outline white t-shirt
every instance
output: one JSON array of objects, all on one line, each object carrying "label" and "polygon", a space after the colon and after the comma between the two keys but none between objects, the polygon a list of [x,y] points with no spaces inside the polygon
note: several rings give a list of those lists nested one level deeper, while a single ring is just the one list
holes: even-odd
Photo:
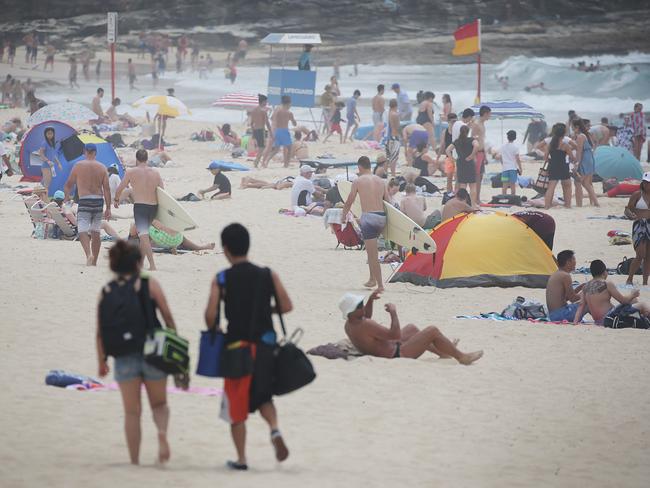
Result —
[{"label": "white t-shirt", "polygon": [[519,145],[514,142],[508,142],[502,146],[500,150],[502,161],[502,171],[514,170],[518,170],[517,159],[520,149]]},{"label": "white t-shirt", "polygon": [[111,196],[112,201],[115,197],[116,191],[121,182],[121,178],[117,175],[112,173],[109,177],[109,184]]},{"label": "white t-shirt", "polygon": [[301,175],[300,175],[295,178],[292,189],[291,200],[291,206],[294,207],[298,205],[299,196],[305,191],[307,192],[306,201],[307,206],[312,203],[312,196],[315,190],[313,182]]},{"label": "white t-shirt", "polygon": [[463,126],[467,126],[467,124],[461,120],[457,120],[454,124],[452,128],[452,143],[457,140],[460,134],[461,127]]},{"label": "white t-shirt", "polygon": [[7,167],[3,159],[3,156],[7,154],[5,147],[3,143],[0,143],[0,172],[4,172]]}]

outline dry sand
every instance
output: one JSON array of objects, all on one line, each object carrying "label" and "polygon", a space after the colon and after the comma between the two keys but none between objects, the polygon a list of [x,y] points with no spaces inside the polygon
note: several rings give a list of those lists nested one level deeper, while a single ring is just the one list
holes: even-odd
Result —
[{"label": "dry sand", "polygon": [[[30,239],[31,225],[23,204],[7,189],[0,193],[0,276],[0,303],[2,331],[0,425],[4,440],[0,448],[0,484],[4,487],[51,486],[133,487],[138,486],[251,486],[255,483],[288,487],[319,486],[456,486],[463,487],[540,486],[647,487],[650,474],[648,463],[648,389],[650,332],[630,330],[614,331],[591,326],[534,325],[523,322],[502,323],[454,319],[455,315],[501,310],[518,295],[544,300],[544,289],[437,289],[390,283],[380,303],[395,302],[403,324],[436,325],[451,337],[459,337],[462,350],[485,349],[485,357],[469,368],[428,355],[418,360],[388,360],[364,357],[353,361],[313,359],[319,378],[301,392],[277,399],[281,426],[292,453],[282,467],[276,465],[263,421],[256,415],[249,422],[248,456],[252,471],[246,474],[227,472],[223,463],[234,456],[228,428],[218,417],[220,398],[170,394],[172,461],[166,470],[152,469],[156,451],[155,433],[148,408],[143,412],[142,468],[129,467],[122,427],[122,407],[118,392],[77,392],[44,386],[44,375],[53,367],[90,375],[96,374],[94,309],[100,288],[110,277],[104,244],[98,268],[86,268],[79,243]],[[367,274],[364,252],[335,250],[336,240],[317,217],[295,218],[279,215],[278,209],[289,206],[290,190],[237,190],[242,173],[228,173],[235,189],[233,200],[185,204],[201,227],[187,235],[197,241],[217,241],[224,225],[237,220],[248,227],[252,235],[251,259],[279,272],[296,307],[287,318],[288,327],[305,329],[304,348],[339,340],[344,334],[337,301],[346,290],[360,291]],[[196,353],[210,281],[227,263],[218,251],[178,256],[158,255],[156,278],[161,282],[180,330]],[[602,209],[551,210],[557,224],[555,250],[574,248],[581,266],[598,257],[614,267],[632,248],[608,246],[606,231],[615,228],[629,230],[629,222],[586,220],[589,215],[621,214],[625,200],[601,198]],[[211,177],[204,168],[211,159],[226,156],[210,143],[189,142],[189,135],[207,124],[173,121],[169,125],[170,155],[181,167],[160,169],[169,191],[177,196],[209,185]],[[312,156],[327,151],[354,157],[373,153],[331,143],[310,145]],[[295,165],[288,171],[277,165],[254,174],[268,180],[298,172]],[[221,387],[221,381],[194,376],[193,385]],[[124,235],[129,221],[118,220],[115,227]],[[525,173],[535,175],[539,165],[526,163]],[[379,305],[375,316],[386,324],[388,318]],[[439,207],[440,198],[432,198],[429,206]],[[0,122],[15,112],[3,111]],[[17,176],[3,181],[18,185]],[[484,196],[496,192],[484,186]],[[647,289],[641,298],[650,300]]]}]

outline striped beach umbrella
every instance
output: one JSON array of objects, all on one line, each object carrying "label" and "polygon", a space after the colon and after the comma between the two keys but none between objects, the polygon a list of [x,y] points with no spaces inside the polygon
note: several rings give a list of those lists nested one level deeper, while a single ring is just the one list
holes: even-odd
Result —
[{"label": "striped beach umbrella", "polygon": [[32,127],[46,121],[59,121],[71,123],[80,122],[87,122],[98,118],[98,116],[87,107],[78,103],[70,102],[62,102],[60,103],[50,104],[43,107],[32,114],[28,120],[28,126]]},{"label": "striped beach umbrella", "polygon": [[498,100],[496,101],[483,103],[475,105],[471,107],[476,113],[478,115],[481,106],[487,106],[491,108],[491,117],[497,119],[530,119],[535,118],[540,119],[544,119],[544,115],[529,105],[515,100]]},{"label": "striped beach umbrella", "polygon": [[220,98],[211,105],[214,106],[234,110],[249,110],[258,106],[258,95],[246,93],[231,93]]},{"label": "striped beach umbrella", "polygon": [[157,114],[171,117],[175,117],[187,115],[191,113],[185,104],[176,97],[159,95],[150,96],[144,97],[132,103],[133,107],[139,107],[145,105],[157,106]]}]

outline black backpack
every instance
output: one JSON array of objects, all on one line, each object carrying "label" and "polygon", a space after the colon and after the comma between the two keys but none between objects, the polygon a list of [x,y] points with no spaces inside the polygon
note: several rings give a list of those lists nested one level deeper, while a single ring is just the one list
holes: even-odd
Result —
[{"label": "black backpack", "polygon": [[[139,277],[135,277],[127,281],[112,281],[104,287],[99,305],[99,316],[100,332],[106,356],[118,357],[132,353],[142,352],[146,336],[147,322],[141,298],[135,289],[135,283]],[[147,279],[141,279],[141,288],[149,287]]]},{"label": "black backpack", "polygon": [[[617,268],[617,273],[623,275],[628,275],[633,258],[624,257],[623,261],[618,264]],[[638,275],[642,275],[643,263],[642,261],[641,264],[635,274]]]}]

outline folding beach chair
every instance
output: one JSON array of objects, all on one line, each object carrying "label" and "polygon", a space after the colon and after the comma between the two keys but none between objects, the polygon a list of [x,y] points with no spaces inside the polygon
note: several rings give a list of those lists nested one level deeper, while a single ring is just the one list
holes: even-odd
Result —
[{"label": "folding beach chair", "polygon": [[65,239],[76,240],[78,236],[77,230],[69,221],[65,216],[62,211],[60,207],[55,203],[46,206],[46,211],[49,218],[51,218],[61,231]]},{"label": "folding beach chair", "polygon": [[38,199],[35,203],[28,208],[29,215],[34,226],[32,236],[41,239],[47,239],[54,223],[52,219],[47,216],[46,205],[42,200]]}]

